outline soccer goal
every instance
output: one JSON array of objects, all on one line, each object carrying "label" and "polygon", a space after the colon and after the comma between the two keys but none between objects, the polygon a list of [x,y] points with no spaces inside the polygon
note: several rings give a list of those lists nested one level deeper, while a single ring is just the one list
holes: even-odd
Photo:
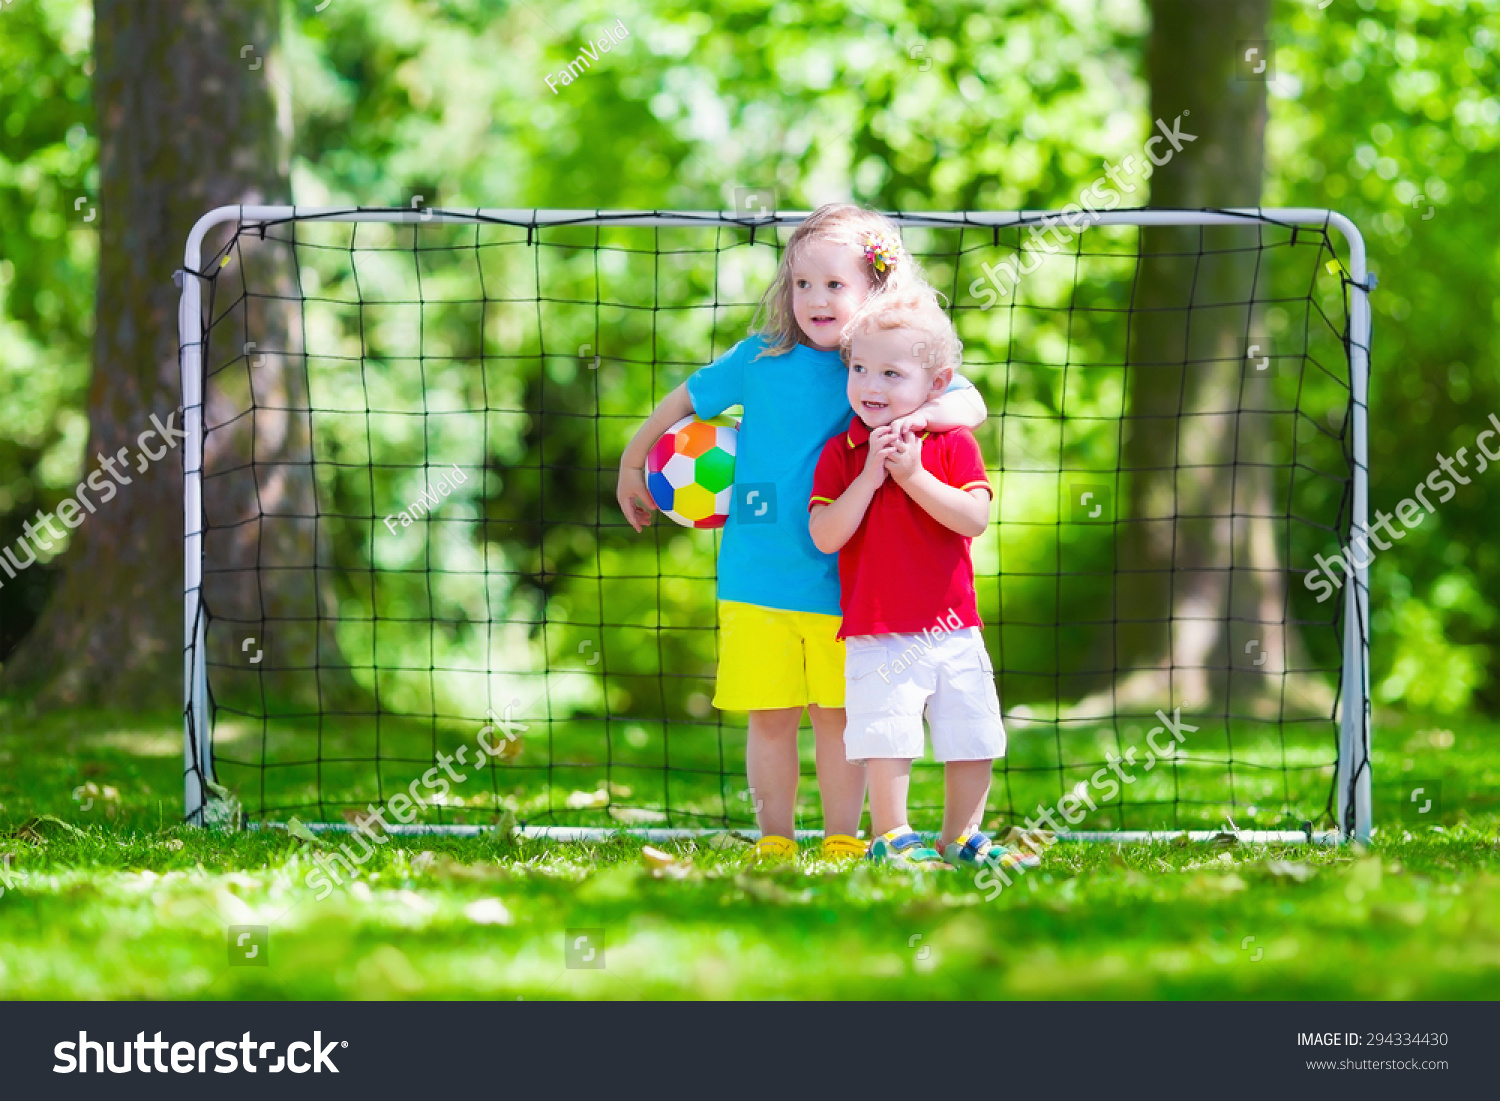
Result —
[{"label": "soccer goal", "polygon": [[[621,830],[654,837],[755,826],[744,774],[745,717],[711,708],[716,657],[715,564],[720,533],[657,521],[639,536],[623,520],[613,498],[619,458],[630,435],[663,394],[741,339],[799,214],[242,207],[206,213],[186,243],[180,314],[185,443],[185,772],[187,820],[303,821],[338,828],[377,807],[393,831],[516,829],[565,839]],[[997,495],[990,530],[973,544],[980,607],[1010,741],[989,801],[998,825],[1023,825],[1045,810],[1063,837],[1111,839],[1226,831],[1261,840],[1366,837],[1371,827],[1367,575],[1321,565],[1367,534],[1368,279],[1361,235],[1343,215],[1316,209],[896,214],[908,247],[946,299],[964,343],[963,369],[989,405],[979,438]],[[918,762],[911,805],[922,816],[941,806],[941,768]],[[805,758],[799,828],[821,826],[810,756]]]}]

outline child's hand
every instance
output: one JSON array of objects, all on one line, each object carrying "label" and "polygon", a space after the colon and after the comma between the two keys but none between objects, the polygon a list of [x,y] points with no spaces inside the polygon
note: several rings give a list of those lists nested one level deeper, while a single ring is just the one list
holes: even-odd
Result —
[{"label": "child's hand", "polygon": [[929,429],[929,423],[927,415],[923,408],[919,409],[905,416],[893,420],[889,426],[897,435],[904,435],[908,433],[918,433]]},{"label": "child's hand", "polygon": [[648,491],[643,473],[639,468],[621,466],[617,484],[617,501],[627,521],[638,534],[651,523],[652,514],[657,508]]},{"label": "child's hand", "polygon": [[908,429],[899,436],[894,438],[891,454],[886,463],[887,471],[898,483],[903,485],[922,468],[922,440],[916,433]]},{"label": "child's hand", "polygon": [[893,453],[895,438],[889,427],[881,427],[873,430],[869,439],[867,460],[861,476],[870,483],[872,488],[878,488],[887,478],[887,461]]}]

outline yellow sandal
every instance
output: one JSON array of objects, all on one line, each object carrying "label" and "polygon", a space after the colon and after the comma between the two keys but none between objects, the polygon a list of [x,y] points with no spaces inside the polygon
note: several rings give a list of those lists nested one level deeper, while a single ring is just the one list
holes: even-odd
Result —
[{"label": "yellow sandal", "polygon": [[821,858],[829,860],[860,859],[866,855],[866,844],[851,835],[837,834],[829,834],[822,840]]},{"label": "yellow sandal", "polygon": [[798,852],[798,843],[793,839],[776,835],[765,835],[758,840],[749,854],[752,861],[764,863],[794,860]]}]

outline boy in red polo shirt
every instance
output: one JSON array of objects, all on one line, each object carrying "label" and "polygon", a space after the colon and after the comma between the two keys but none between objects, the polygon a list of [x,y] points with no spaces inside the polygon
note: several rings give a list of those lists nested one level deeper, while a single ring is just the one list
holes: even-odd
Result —
[{"label": "boy in red polo shirt", "polygon": [[[992,668],[980,631],[969,543],[988,526],[991,493],[980,449],[967,428],[933,433],[916,412],[930,397],[944,392],[959,361],[961,345],[933,291],[923,287],[876,300],[849,323],[840,346],[848,369],[848,396],[855,415],[846,432],[827,442],[817,464],[810,504],[810,536],[820,551],[839,554],[842,620],[839,636],[846,640],[846,751],[850,761],[866,763],[874,838],[869,859],[902,866],[1018,864],[1022,857],[995,846],[980,830],[995,758],[1005,754],[1005,738]],[[925,845],[906,820],[912,761],[923,754],[923,712],[931,727],[934,757],[945,764],[946,804],[938,851]]]}]

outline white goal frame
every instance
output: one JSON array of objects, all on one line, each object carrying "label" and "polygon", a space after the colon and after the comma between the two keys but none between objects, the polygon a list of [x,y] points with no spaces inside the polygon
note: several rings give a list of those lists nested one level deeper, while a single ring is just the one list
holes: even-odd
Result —
[{"label": "white goal frame", "polygon": [[[798,226],[811,212],[780,212],[750,217],[721,212],[605,211],[546,209],[403,210],[279,205],[225,205],[204,214],[193,227],[186,241],[179,312],[180,362],[184,417],[184,632],[184,735],[185,817],[189,823],[203,825],[214,773],[207,686],[206,631],[200,598],[203,573],[203,299],[202,248],[209,231],[223,224],[264,224],[290,221],[485,224],[539,227],[598,226],[775,228]],[[1348,271],[1350,286],[1348,347],[1352,412],[1352,498],[1346,545],[1368,537],[1368,394],[1371,318],[1368,297],[1371,286],[1363,237],[1349,218],[1334,211],[1314,208],[1231,208],[1220,210],[1121,210],[1089,213],[1086,225],[1189,226],[1244,225],[1248,223],[1337,228],[1349,248]],[[1369,567],[1356,562],[1345,613],[1341,679],[1342,709],[1336,777],[1336,830],[1321,832],[1224,830],[1247,842],[1368,840],[1371,828],[1371,697],[1369,679]],[[1056,221],[1062,211],[1028,211],[891,214],[896,225],[914,228],[1021,228]],[[563,840],[592,840],[624,834],[658,841],[734,831],[753,838],[755,832],[718,829],[619,829],[552,826],[518,829],[527,836]],[[1072,831],[1058,834],[1059,840],[1145,841],[1181,836],[1202,840],[1216,836],[1212,831]],[[395,828],[391,832],[475,833],[489,827],[435,826]]]}]

